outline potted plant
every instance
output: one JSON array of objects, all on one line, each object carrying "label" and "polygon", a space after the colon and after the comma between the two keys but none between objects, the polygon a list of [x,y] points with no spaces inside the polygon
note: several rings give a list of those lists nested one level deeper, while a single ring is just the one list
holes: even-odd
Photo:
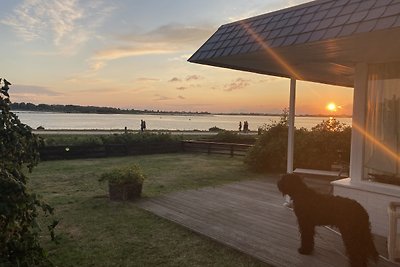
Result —
[{"label": "potted plant", "polygon": [[133,200],[140,197],[142,190],[142,186],[145,179],[145,175],[139,166],[135,164],[127,167],[120,168],[116,168],[102,174],[99,181],[108,181],[109,191],[109,196],[110,200],[116,201],[120,201]]}]

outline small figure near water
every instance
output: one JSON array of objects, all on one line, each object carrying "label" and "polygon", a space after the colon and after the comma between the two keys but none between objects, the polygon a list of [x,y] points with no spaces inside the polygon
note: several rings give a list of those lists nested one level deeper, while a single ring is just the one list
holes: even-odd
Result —
[{"label": "small figure near water", "polygon": [[248,124],[248,122],[246,121],[244,121],[243,126],[243,132],[245,132],[245,133],[249,131]]},{"label": "small figure near water", "polygon": [[239,132],[241,132],[242,128],[242,122],[240,120],[239,125]]},{"label": "small figure near water", "polygon": [[141,124],[140,127],[142,133],[145,129],[146,131],[146,122],[143,120],[141,120]]}]

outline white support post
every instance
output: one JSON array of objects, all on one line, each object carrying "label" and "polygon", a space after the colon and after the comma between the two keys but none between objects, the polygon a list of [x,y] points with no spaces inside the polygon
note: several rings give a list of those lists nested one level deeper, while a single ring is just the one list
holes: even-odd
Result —
[{"label": "white support post", "polygon": [[357,181],[361,181],[363,178],[364,166],[364,133],[365,127],[367,98],[368,76],[368,65],[365,63],[358,63],[355,68],[354,96],[353,105],[353,114],[352,121],[353,125],[352,130],[351,151],[350,160],[350,177],[352,182]]},{"label": "white support post", "polygon": [[288,128],[289,126],[288,133],[288,141],[287,162],[287,173],[293,173],[294,150],[294,141],[295,129],[294,125],[295,121],[295,112],[296,90],[296,81],[295,79],[291,79],[290,84],[290,100],[289,107]]},{"label": "white support post", "polygon": [[[292,78],[290,82],[290,96],[288,124],[288,141],[287,162],[287,173],[289,174],[293,173],[294,150],[294,139],[295,129],[294,125],[295,119],[295,111],[296,89],[296,80]],[[294,205],[293,204],[291,198],[287,195],[285,195],[285,201],[283,205],[290,208]]]}]

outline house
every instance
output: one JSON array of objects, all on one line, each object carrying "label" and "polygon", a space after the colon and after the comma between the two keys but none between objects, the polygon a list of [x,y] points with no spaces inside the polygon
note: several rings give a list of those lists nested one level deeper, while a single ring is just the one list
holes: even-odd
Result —
[{"label": "house", "polygon": [[221,26],[189,60],[190,62],[257,73],[291,78],[289,150],[288,155],[288,172],[293,172],[293,142],[295,106],[296,80],[301,80],[354,88],[353,116],[350,171],[350,177],[333,182],[334,194],[354,198],[369,211],[373,232],[383,236],[387,236],[388,226],[387,208],[391,201],[400,201],[399,149],[400,117],[400,0],[317,0],[270,13],[238,21]]}]

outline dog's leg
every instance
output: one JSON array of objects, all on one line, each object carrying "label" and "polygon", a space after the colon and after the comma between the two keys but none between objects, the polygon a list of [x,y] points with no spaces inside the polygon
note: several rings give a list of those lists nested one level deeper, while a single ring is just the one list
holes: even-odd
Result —
[{"label": "dog's leg", "polygon": [[311,254],[314,248],[314,243],[315,225],[311,224],[305,220],[301,220],[299,217],[299,229],[301,236],[301,246],[298,250],[299,253],[307,255]]},{"label": "dog's leg", "polygon": [[342,229],[339,229],[342,235],[342,237],[346,250],[349,260],[350,266],[353,267],[367,267],[368,260],[367,256],[365,252],[365,244],[360,243],[360,238],[354,230],[347,228],[342,227]]}]

